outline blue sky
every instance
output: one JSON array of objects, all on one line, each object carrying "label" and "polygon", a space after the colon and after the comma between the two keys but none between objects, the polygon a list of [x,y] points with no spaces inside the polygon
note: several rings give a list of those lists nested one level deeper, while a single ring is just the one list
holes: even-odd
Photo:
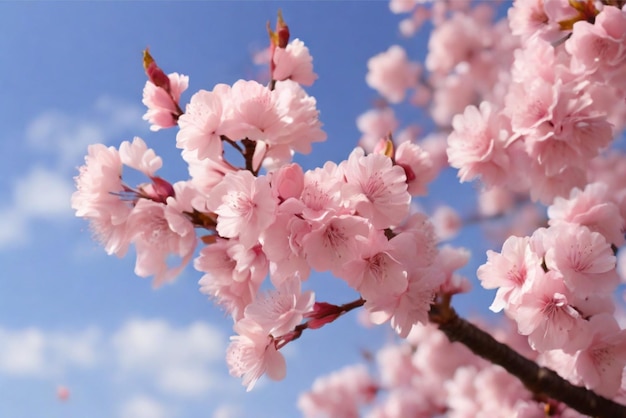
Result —
[{"label": "blue sky", "polygon": [[[299,161],[308,169],[345,158],[360,138],[354,119],[370,108],[377,95],[364,84],[367,59],[394,44],[404,45],[412,57],[423,57],[426,37],[403,40],[396,27],[401,18],[390,13],[386,2],[0,2],[0,161],[0,266],[0,417],[13,418],[197,418],[285,417],[298,416],[295,406],[297,394],[309,388],[315,377],[345,364],[360,361],[361,349],[374,349],[393,337],[388,325],[371,331],[360,328],[354,314],[322,329],[307,334],[287,348],[287,378],[279,383],[263,381],[249,394],[237,379],[229,377],[223,358],[232,323],[198,291],[199,274],[189,267],[175,284],[153,292],[150,281],[133,276],[133,254],[124,259],[110,257],[92,240],[86,222],[75,218],[69,206],[74,177],[89,144],[99,142],[116,146],[139,135],[165,159],[162,175],[173,182],[187,176],[174,145],[175,130],[151,133],[142,117],[141,93],[145,80],[140,54],[147,45],[163,70],[190,75],[190,89],[182,96],[185,103],[195,90],[255,75],[251,54],[267,45],[265,25],[281,7],[294,39],[299,37],[310,48],[319,80],[307,91],[316,98],[329,139]],[[336,280],[322,275],[313,278],[319,299],[342,304],[354,297]],[[432,201],[441,202],[454,195],[457,204],[471,194],[473,186],[455,187],[454,173],[447,173],[433,192]],[[55,399],[58,384],[67,385],[73,394],[67,403]],[[484,260],[484,248],[475,249],[474,267]],[[420,117],[416,109],[403,109],[400,117]],[[461,305],[468,312],[486,312],[486,304],[479,308]]]}]

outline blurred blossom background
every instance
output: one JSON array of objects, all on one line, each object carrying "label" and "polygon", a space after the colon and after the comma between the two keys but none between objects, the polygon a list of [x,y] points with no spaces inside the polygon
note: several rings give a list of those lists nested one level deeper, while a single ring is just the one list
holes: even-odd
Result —
[{"label": "blurred blossom background", "polygon": [[[93,238],[85,221],[75,218],[70,206],[73,182],[89,144],[99,142],[114,146],[139,135],[165,160],[160,175],[173,183],[188,176],[175,145],[176,129],[150,132],[141,98],[146,77],[142,65],[142,51],[147,47],[165,73],[178,72],[190,76],[190,86],[180,101],[185,104],[195,91],[244,78],[266,81],[268,68],[253,63],[268,45],[266,21],[274,22],[280,8],[294,38],[304,40],[314,58],[314,69],[320,78],[306,91],[316,98],[328,140],[314,145],[312,154],[295,158],[306,169],[313,169],[328,160],[339,162],[347,157],[361,137],[355,120],[378,103],[378,95],[365,84],[368,59],[395,44],[403,46],[412,60],[425,60],[428,25],[416,37],[406,40],[397,29],[402,18],[390,12],[388,2],[0,2],[0,159],[0,337],[0,417],[13,418],[176,418],[297,417],[297,395],[310,388],[314,378],[348,364],[359,362],[395,336],[388,324],[371,330],[361,326],[355,312],[319,330],[305,332],[301,339],[286,346],[287,378],[279,383],[263,380],[248,394],[239,379],[229,377],[224,357],[233,322],[197,290],[201,274],[188,267],[175,283],[153,291],[150,281],[133,275],[134,253],[123,259],[108,256]],[[475,185],[459,185],[454,170],[447,170],[429,188],[430,194],[416,202],[428,213],[449,219],[439,206],[445,204],[468,216],[475,208]],[[462,270],[477,288],[475,269],[484,262],[490,243],[476,226],[471,226],[450,242],[472,248],[471,262]],[[355,293],[328,274],[314,274],[308,284],[319,300],[339,304],[355,299]],[[474,290],[470,295],[455,297],[455,306],[469,317],[486,314],[493,294]],[[401,124],[417,123],[425,133],[433,127],[418,108],[400,105],[394,109]]]}]

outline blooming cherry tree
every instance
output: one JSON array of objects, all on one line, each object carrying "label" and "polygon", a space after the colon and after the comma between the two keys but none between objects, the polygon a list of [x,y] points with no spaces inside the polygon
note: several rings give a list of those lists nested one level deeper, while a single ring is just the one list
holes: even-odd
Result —
[{"label": "blooming cherry tree", "polygon": [[[411,61],[404,49],[396,45],[368,61],[366,82],[390,103],[365,112],[356,122],[363,133],[359,146],[343,161],[308,170],[293,162],[294,153],[310,153],[314,143],[326,140],[316,101],[303,89],[316,81],[311,53],[302,40],[290,40],[290,30],[280,13],[275,30],[269,28],[269,84],[246,79],[196,92],[186,105],[180,101],[190,79],[177,73],[165,74],[148,51],[144,51],[146,118],[153,131],[178,126],[176,144],[189,168],[189,179],[172,183],[156,175],[163,162],[139,137],[116,148],[92,144],[77,177],[72,203],[77,215],[88,219],[94,234],[109,254],[124,256],[132,243],[136,249],[136,275],[153,278],[154,287],[170,282],[190,263],[201,273],[200,290],[232,317],[234,334],[225,357],[230,370],[250,391],[261,376],[280,381],[288,371],[281,349],[309,330],[320,328],[361,307],[366,324],[389,324],[399,337],[398,344],[384,347],[373,357],[378,376],[360,364],[318,379],[298,403],[305,416],[356,417],[366,407],[368,417],[477,416],[626,416],[626,345],[622,307],[611,298],[620,283],[617,261],[624,251],[626,220],[626,156],[610,147],[626,125],[626,9],[622,0],[515,0],[506,18],[496,22],[493,3],[391,0],[391,11],[411,14],[401,25],[401,32],[411,36],[428,17],[434,25],[424,66]],[[490,310],[506,314],[505,325],[472,324],[460,318],[450,304],[455,294],[467,292],[471,282],[455,272],[470,260],[470,252],[444,242],[470,223],[486,224],[511,212],[518,233],[502,235],[476,274],[483,288],[497,290]],[[480,181],[479,215],[470,218],[443,206],[429,215],[411,205],[447,165],[457,169],[460,182]],[[305,283],[313,271],[330,272],[354,290],[356,299],[339,304],[316,300],[315,284]],[[391,105],[405,101],[423,108],[436,124],[436,133],[418,139],[414,129],[401,130]],[[147,182],[135,186],[125,183],[127,168],[142,174]],[[547,218],[523,216],[525,209],[547,206]]]}]

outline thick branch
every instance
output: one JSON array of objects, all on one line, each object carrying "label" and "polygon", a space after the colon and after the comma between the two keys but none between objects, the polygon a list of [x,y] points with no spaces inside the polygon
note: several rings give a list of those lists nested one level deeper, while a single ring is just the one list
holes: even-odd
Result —
[{"label": "thick branch", "polygon": [[458,316],[447,300],[433,305],[429,314],[430,320],[438,325],[440,330],[453,342],[457,341],[465,345],[476,354],[495,364],[499,365],[521,380],[528,389],[538,395],[543,395],[564,403],[581,413],[595,417],[613,418],[626,417],[626,407],[600,396],[589,390],[572,384],[559,376],[553,371],[547,368],[539,366],[534,362],[523,357],[508,346],[497,341],[490,335]]}]

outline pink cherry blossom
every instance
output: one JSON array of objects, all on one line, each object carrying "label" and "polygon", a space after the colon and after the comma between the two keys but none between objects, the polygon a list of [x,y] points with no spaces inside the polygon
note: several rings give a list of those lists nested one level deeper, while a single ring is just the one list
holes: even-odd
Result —
[{"label": "pink cherry blossom", "polygon": [[368,152],[372,151],[375,145],[381,138],[385,137],[391,133],[395,132],[399,124],[391,107],[371,109],[359,116],[356,121],[357,127],[363,135],[359,141],[359,145]]},{"label": "pink cherry blossom", "polygon": [[390,320],[390,325],[401,338],[406,338],[411,330],[415,325],[428,323],[428,314],[431,305],[434,301],[435,295],[445,278],[442,270],[434,267],[414,268],[408,273],[408,285],[405,291],[398,296],[374,301],[371,305],[366,303],[366,308],[372,312],[372,318],[374,322],[379,324]]},{"label": "pink cherry blossom", "polygon": [[508,129],[508,123],[492,105],[487,102],[482,102],[479,108],[468,106],[463,114],[455,116],[453,120],[454,130],[448,138],[448,156],[451,167],[459,168],[459,177],[462,182],[468,181],[476,177],[480,177],[483,183],[489,186],[505,184],[510,164],[505,148],[510,137]]},{"label": "pink cherry blossom", "polygon": [[327,162],[323,167],[305,172],[304,177],[304,186],[301,195],[301,201],[306,206],[302,210],[303,217],[308,220],[314,220],[323,217],[329,212],[334,212],[339,213],[344,211],[344,195],[347,193],[342,171],[335,163]]},{"label": "pink cherry blossom", "polygon": [[130,242],[126,233],[126,221],[131,211],[131,205],[120,197],[126,190],[121,180],[122,170],[122,163],[118,150],[113,147],[107,147],[101,144],[95,144],[89,146],[84,165],[79,168],[79,175],[75,177],[76,189],[71,198],[72,207],[76,212],[76,216],[87,218],[90,222],[90,226],[95,236],[103,245],[108,254],[125,255]]},{"label": "pink cherry blossom", "polygon": [[454,272],[467,264],[470,258],[470,251],[464,248],[456,248],[446,245],[439,249],[439,253],[436,262],[441,268],[444,274],[444,281],[439,289],[440,293],[449,294],[464,293],[469,292],[472,286],[469,280],[459,274]]},{"label": "pink cherry blossom", "polygon": [[356,289],[366,301],[371,302],[377,299],[397,296],[407,288],[407,282],[405,268],[397,259],[396,251],[400,251],[395,247],[404,243],[402,239],[395,239],[388,240],[383,231],[373,229],[366,240],[362,240],[363,250],[359,258],[349,260],[342,266],[340,276],[346,280],[350,286]]},{"label": "pink cherry blossom", "polygon": [[580,377],[586,387],[603,396],[611,398],[616,395],[622,384],[622,372],[626,364],[626,330],[621,329],[615,320],[611,315],[604,314],[595,316],[590,319],[590,327],[593,331],[590,344],[576,355],[575,364],[576,372]]},{"label": "pink cherry blossom", "polygon": [[403,167],[394,166],[390,158],[380,154],[370,154],[365,157],[363,149],[357,148],[350,154],[349,159],[341,165],[347,182],[352,188],[354,194],[350,197],[358,214],[369,219],[375,228],[382,229],[399,225],[408,214],[409,210],[410,196],[407,191],[406,177]]},{"label": "pink cherry blossom", "polygon": [[280,130],[275,134],[267,135],[267,141],[270,146],[288,146],[290,150],[303,154],[311,153],[313,143],[326,141],[327,136],[323,129],[319,116],[316,99],[308,95],[296,81],[286,80],[277,84],[273,93],[275,100],[276,111],[280,118]]},{"label": "pink cherry blossom", "polygon": [[259,247],[246,248],[235,239],[226,240],[218,238],[215,243],[202,248],[199,255],[194,262],[195,270],[206,273],[199,282],[201,292],[211,297],[229,313],[235,321],[243,318],[244,310],[256,297],[261,284],[268,272],[268,262],[264,254]]},{"label": "pink cherry blossom", "polygon": [[529,335],[529,342],[534,349],[540,351],[555,349],[562,349],[567,352],[573,352],[585,345],[588,334],[587,322],[582,318],[580,313],[571,305],[572,295],[565,285],[562,277],[557,271],[550,271],[546,273],[533,275],[526,286],[519,304],[510,308],[506,313],[517,322],[519,332],[523,335]]},{"label": "pink cherry blossom", "polygon": [[261,234],[274,220],[277,203],[272,196],[269,181],[266,177],[255,177],[248,171],[241,171],[234,173],[228,173],[220,183],[213,188],[207,202],[207,207],[218,215],[217,231],[222,237],[229,238],[238,237],[243,245],[250,247],[257,243]]},{"label": "pink cherry blossom", "polygon": [[545,245],[547,249],[545,256],[545,263],[548,269],[559,271],[563,276],[564,283],[574,293],[580,296],[585,296],[597,293],[611,293],[618,284],[618,277],[615,270],[616,258],[609,244],[600,233],[590,231],[587,227],[573,224],[562,223],[557,226],[548,228]]},{"label": "pink cherry blossom", "polygon": [[412,196],[419,196],[427,194],[427,184],[433,180],[437,174],[433,166],[430,154],[422,148],[416,144],[407,142],[402,142],[396,150],[394,158],[396,163],[404,169],[408,186],[407,191]]},{"label": "pink cherry blossom", "polygon": [[297,83],[308,86],[312,85],[317,78],[317,74],[313,73],[313,59],[310,54],[308,49],[300,39],[294,39],[284,48],[277,48],[274,50],[273,61],[275,65],[274,69],[272,73],[272,78],[278,81],[289,79]]},{"label": "pink cherry blossom", "polygon": [[179,119],[180,129],[176,137],[177,147],[187,151],[196,151],[197,159],[217,159],[222,157],[222,145],[220,137],[225,108],[229,98],[230,86],[218,85],[212,92],[201,90],[194,94],[186,108],[186,112]]},{"label": "pink cherry blossom", "polygon": [[529,275],[540,274],[541,260],[529,247],[529,237],[524,238],[512,236],[504,242],[501,253],[487,250],[488,262],[478,268],[477,275],[483,287],[487,289],[498,289],[490,309],[495,312],[505,309],[511,304],[515,305],[519,304],[523,287]]},{"label": "pink cherry blossom", "polygon": [[252,140],[265,140],[279,135],[284,127],[277,110],[276,103],[276,94],[264,86],[255,81],[237,80],[230,90],[230,101],[228,117],[223,120],[221,131],[228,137],[232,139],[248,138]]},{"label": "pink cherry blossom", "polygon": [[178,106],[181,94],[187,89],[189,78],[190,77],[176,73],[172,73],[167,76],[169,80],[169,91],[157,86],[151,81],[147,81],[143,90],[143,103],[148,109],[143,118],[151,123],[150,130],[157,131],[161,129],[176,126],[178,117],[180,110]]},{"label": "pink cherry blossom", "polygon": [[[132,210],[127,222],[127,233],[131,241],[136,245],[137,259],[134,272],[141,277],[154,276],[153,286],[158,287],[167,282],[171,282],[192,259],[196,244],[196,237],[193,225],[183,214],[170,205],[159,203],[144,199],[140,199]],[[167,261],[168,255],[175,255],[181,259],[181,263],[175,267],[169,267]]]},{"label": "pink cherry blossom", "polygon": [[298,406],[305,418],[328,417],[359,418],[359,406],[369,403],[377,392],[378,387],[364,365],[347,366],[327,376],[316,379],[310,392],[301,395],[298,400]]},{"label": "pink cherry blossom", "polygon": [[226,359],[231,376],[242,377],[242,384],[247,387],[247,391],[252,390],[259,378],[265,373],[271,380],[282,380],[286,373],[286,363],[284,357],[276,348],[272,337],[268,335],[265,329],[251,319],[243,318],[234,325],[234,330],[239,334],[231,337],[231,342],[227,350]]},{"label": "pink cherry blossom", "polygon": [[572,190],[568,198],[556,197],[553,204],[548,208],[549,224],[555,226],[566,222],[586,226],[592,231],[601,233],[607,241],[617,246],[624,244],[624,222],[617,206],[610,198],[608,186],[604,183],[594,183],[587,185],[583,191],[576,188]]},{"label": "pink cherry blossom", "polygon": [[375,89],[384,97],[392,103],[399,103],[404,99],[407,89],[413,87],[417,84],[421,69],[419,64],[409,61],[406,53],[404,49],[397,45],[393,45],[388,50],[373,57],[368,62],[368,72],[366,76],[366,82],[371,88]]},{"label": "pink cherry blossom", "polygon": [[514,35],[519,36],[526,40],[535,35],[547,31],[549,27],[549,18],[544,9],[544,4],[545,0],[515,0],[512,7],[508,10],[508,19],[511,27],[511,31]]},{"label": "pink cherry blossom", "polygon": [[434,211],[431,218],[437,237],[442,241],[446,241],[455,237],[463,226],[463,221],[458,213],[452,207],[445,205],[439,205]]},{"label": "pink cherry blossom", "polygon": [[614,68],[624,63],[626,59],[626,50],[623,45],[626,40],[626,13],[615,6],[605,6],[596,17],[593,24],[585,21],[579,21],[574,24],[571,37],[565,43],[565,48],[572,56],[572,66],[575,72],[590,73],[595,72],[601,67],[610,67]]},{"label": "pink cherry blossom", "polygon": [[356,259],[360,254],[361,250],[357,239],[358,235],[364,238],[369,235],[369,226],[366,220],[358,216],[344,215],[337,216],[329,213],[322,218],[312,223],[311,230],[302,240],[303,251],[311,268],[317,271],[336,271],[345,263]]},{"label": "pink cherry blossom", "polygon": [[294,329],[303,319],[303,315],[313,308],[314,300],[314,293],[310,291],[301,292],[300,285],[300,279],[296,276],[285,280],[281,284],[277,289],[268,291],[265,295],[259,297],[252,303],[246,307],[244,314],[245,318],[249,318],[260,325],[272,335],[278,337],[286,334]]},{"label": "pink cherry blossom", "polygon": [[301,280],[305,280],[309,277],[311,268],[307,261],[303,245],[303,239],[311,230],[311,225],[300,216],[302,206],[300,202],[291,198],[280,206],[274,223],[267,228],[262,237],[264,251],[270,261],[270,279],[275,286],[279,286],[283,281],[297,274]]},{"label": "pink cherry blossom", "polygon": [[132,142],[125,141],[120,145],[119,152],[121,161],[125,165],[141,172],[146,176],[151,177],[155,175],[156,171],[162,167],[162,161],[161,157],[157,156],[154,150],[148,148],[144,141],[140,137],[135,137]]}]

